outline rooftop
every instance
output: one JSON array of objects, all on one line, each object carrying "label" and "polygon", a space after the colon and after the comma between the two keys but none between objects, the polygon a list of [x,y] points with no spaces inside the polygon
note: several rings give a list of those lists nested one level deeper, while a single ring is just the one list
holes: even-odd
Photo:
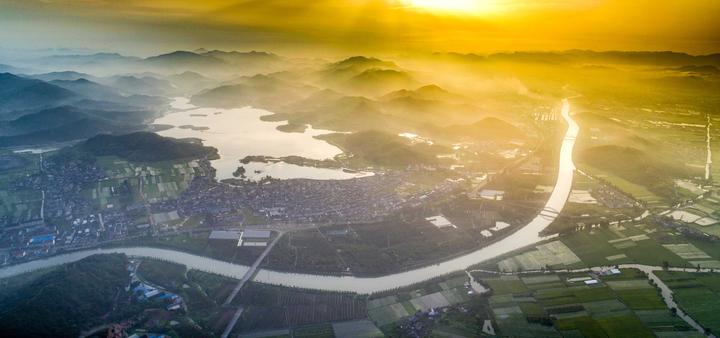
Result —
[{"label": "rooftop", "polygon": [[265,239],[269,239],[271,236],[271,231],[267,230],[257,230],[249,229],[244,231],[243,236],[242,234],[243,239],[254,238]]},{"label": "rooftop", "polygon": [[215,230],[210,233],[209,239],[222,240],[237,240],[241,237],[242,233],[241,231],[231,231],[219,230]]}]

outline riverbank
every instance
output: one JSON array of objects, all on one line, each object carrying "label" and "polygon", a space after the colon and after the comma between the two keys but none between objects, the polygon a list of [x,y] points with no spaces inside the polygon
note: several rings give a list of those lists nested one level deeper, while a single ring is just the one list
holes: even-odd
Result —
[{"label": "riverbank", "polygon": [[[541,236],[540,232],[556,219],[564,207],[570,194],[575,168],[572,156],[574,146],[580,128],[570,115],[569,100],[563,99],[561,114],[568,126],[560,148],[559,169],[555,186],[551,195],[545,206],[539,214],[525,226],[501,240],[472,252],[440,263],[408,271],[377,277],[330,276],[281,272],[264,269],[259,270],[253,281],[262,283],[307,289],[367,294],[404,287],[454,272],[464,270],[471,266],[499,257],[509,252],[517,250],[550,238]],[[38,269],[71,262],[96,254],[107,253],[124,253],[128,255],[153,258],[186,265],[190,269],[195,269],[239,279],[248,271],[249,267],[177,251],[142,247],[130,248],[94,249],[61,255],[42,260],[34,261],[0,269],[0,278],[7,277]]]}]

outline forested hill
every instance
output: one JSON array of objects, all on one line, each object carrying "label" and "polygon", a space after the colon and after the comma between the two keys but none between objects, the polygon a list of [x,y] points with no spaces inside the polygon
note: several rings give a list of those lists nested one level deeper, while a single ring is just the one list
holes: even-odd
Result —
[{"label": "forested hill", "polygon": [[124,288],[129,281],[129,275],[126,269],[127,259],[125,255],[114,254],[92,256],[76,262],[61,266],[23,286],[13,290],[3,290],[0,294],[0,329],[3,337],[77,337],[82,330],[100,324],[103,316],[112,310],[113,302],[118,291]]},{"label": "forested hill", "polygon": [[98,135],[87,140],[75,147],[75,150],[87,152],[95,156],[117,156],[135,162],[147,162],[197,158],[214,158],[218,157],[216,148],[204,146],[198,143],[188,142],[172,138],[160,136],[154,133],[148,132],[136,132],[123,135]]}]

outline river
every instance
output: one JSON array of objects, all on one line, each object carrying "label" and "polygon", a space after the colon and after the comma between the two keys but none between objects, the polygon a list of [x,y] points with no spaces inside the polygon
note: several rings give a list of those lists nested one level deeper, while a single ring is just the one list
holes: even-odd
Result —
[{"label": "river", "polygon": [[[565,98],[562,102],[561,114],[568,127],[560,148],[559,167],[556,183],[551,195],[542,211],[526,225],[512,234],[494,243],[470,253],[430,266],[378,277],[332,276],[281,272],[264,269],[259,270],[253,281],[263,283],[318,290],[348,292],[363,294],[378,292],[402,287],[421,282],[454,272],[464,270],[473,265],[487,261],[505,254],[539,242],[549,238],[540,236],[540,232],[554,221],[565,205],[571,190],[575,168],[572,156],[574,145],[579,132],[579,127],[570,115],[570,104]],[[0,278],[11,276],[41,268],[72,262],[94,254],[107,253],[124,253],[128,255],[154,258],[182,264],[190,268],[240,279],[248,269],[248,267],[181,252],[147,247],[128,248],[95,249],[60,255],[46,259],[33,261],[0,269]]]}]

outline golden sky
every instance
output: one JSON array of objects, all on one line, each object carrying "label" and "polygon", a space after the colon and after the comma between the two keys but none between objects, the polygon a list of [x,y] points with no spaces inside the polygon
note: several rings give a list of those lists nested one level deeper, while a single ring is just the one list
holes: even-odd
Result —
[{"label": "golden sky", "polygon": [[326,50],[353,51],[429,52],[433,51],[486,52],[518,50],[551,50],[578,49],[613,50],[675,50],[698,54],[720,52],[720,1],[716,0],[296,0],[0,0],[0,47],[22,48],[59,47],[89,48],[133,52],[139,54],[179,49],[211,48],[236,49],[267,49],[281,52],[288,49]]}]

